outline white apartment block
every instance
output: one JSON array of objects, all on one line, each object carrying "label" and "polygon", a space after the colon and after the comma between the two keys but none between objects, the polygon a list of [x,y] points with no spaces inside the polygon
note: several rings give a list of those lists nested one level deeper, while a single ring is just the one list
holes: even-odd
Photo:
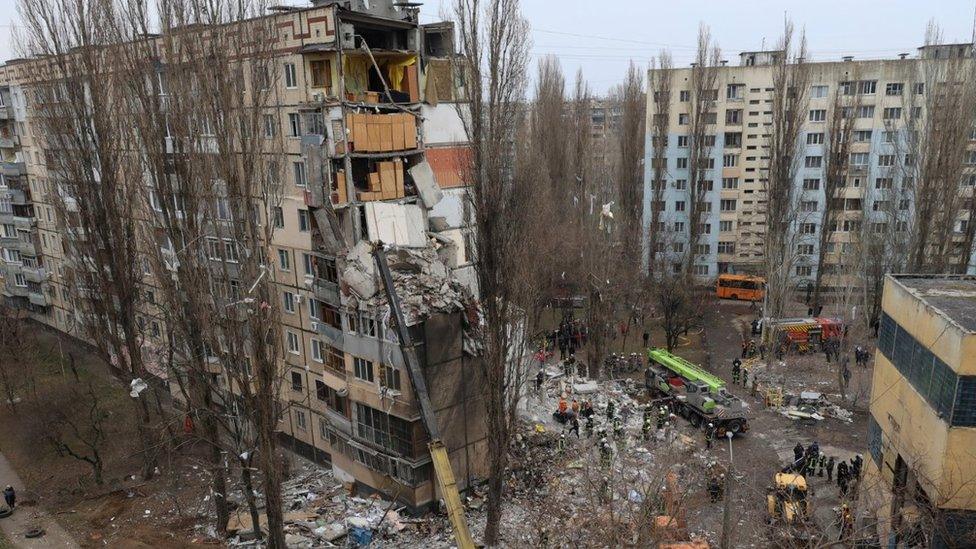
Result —
[{"label": "white apartment block", "polygon": [[[797,259],[791,270],[799,288],[815,278],[819,254],[827,253],[825,275],[827,287],[847,284],[835,271],[826,272],[842,253],[853,253],[852,234],[883,220],[881,210],[886,208],[886,191],[901,184],[899,166],[908,160],[894,144],[905,130],[905,119],[920,112],[906,113],[906,95],[928,93],[918,78],[926,63],[944,63],[950,57],[972,57],[972,44],[922,47],[915,58],[904,54],[895,59],[859,61],[846,57],[839,61],[808,63],[809,77],[808,104],[799,138],[797,168],[794,182],[797,200],[794,224]],[[658,249],[653,251],[655,260],[677,270],[684,254],[694,253],[693,273],[704,283],[722,273],[763,274],[765,223],[764,169],[768,166],[768,140],[771,125],[774,60],[782,51],[743,52],[737,67],[721,62],[712,92],[714,118],[708,125],[706,139],[710,147],[705,168],[706,204],[701,239],[694,247],[688,241],[689,123],[691,67],[673,69],[666,146],[666,173],[660,213]],[[850,99],[845,104],[857,104],[843,114],[854,119],[849,163],[843,187],[834,198],[840,211],[825,251],[820,249],[821,216],[827,199],[824,190],[825,132],[837,92]],[[653,189],[654,119],[659,107],[653,90],[660,70],[650,70],[647,98],[644,204],[645,231],[650,230]],[[971,200],[973,179],[961,181],[960,193]],[[969,216],[960,216],[956,232],[964,232]],[[972,249],[965,252],[969,272],[973,272]],[[970,154],[965,163],[976,168],[976,155]],[[905,202],[898,208],[911,213],[913,205]]]}]

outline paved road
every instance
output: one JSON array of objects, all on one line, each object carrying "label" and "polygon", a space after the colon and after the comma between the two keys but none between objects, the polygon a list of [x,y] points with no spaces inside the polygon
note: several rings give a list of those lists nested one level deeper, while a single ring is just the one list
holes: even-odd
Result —
[{"label": "paved road", "polygon": [[[12,516],[5,519],[0,519],[0,528],[14,547],[26,549],[61,548],[78,548],[79,546],[71,536],[49,515],[42,509],[36,506],[29,506],[19,505]],[[20,493],[24,492],[23,483],[4,456],[0,453],[0,486],[12,485]],[[34,539],[29,539],[24,536],[25,532],[38,526],[46,532],[44,536]]]}]

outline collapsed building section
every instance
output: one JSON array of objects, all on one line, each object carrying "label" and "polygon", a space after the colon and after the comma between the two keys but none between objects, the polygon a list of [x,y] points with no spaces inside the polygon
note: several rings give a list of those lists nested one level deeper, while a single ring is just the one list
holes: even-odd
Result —
[{"label": "collapsed building section", "polygon": [[486,436],[477,359],[464,327],[474,294],[472,270],[466,244],[469,240],[463,168],[467,147],[460,118],[463,106],[452,70],[453,38],[451,25],[419,26],[417,10],[382,2],[349,2],[331,4],[335,33],[316,43],[305,42],[296,49],[311,79],[309,97],[299,105],[302,126],[301,155],[308,175],[304,202],[308,209],[316,276],[311,281],[314,316],[311,354],[323,360],[305,363],[305,373],[293,367],[290,415],[284,434],[294,447],[317,461],[331,463],[338,479],[395,497],[415,510],[439,500],[425,431],[371,251],[374,243],[386,244],[388,261],[429,391],[436,419],[460,489],[486,476]]}]

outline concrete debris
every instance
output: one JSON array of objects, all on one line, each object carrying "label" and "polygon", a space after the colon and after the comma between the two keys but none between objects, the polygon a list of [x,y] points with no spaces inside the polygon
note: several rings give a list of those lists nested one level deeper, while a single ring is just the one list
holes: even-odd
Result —
[{"label": "concrete debris", "polygon": [[438,184],[434,173],[430,165],[426,160],[408,169],[408,172],[412,178],[417,189],[417,193],[421,200],[429,210],[443,199],[443,193]]},{"label": "concrete debris", "polygon": [[[434,312],[448,313],[461,311],[469,298],[468,293],[464,286],[451,277],[449,270],[439,258],[431,246],[417,249],[400,247],[385,252],[407,325],[415,325]],[[363,241],[352,248],[345,258],[342,279],[346,294],[358,299],[361,306],[379,309],[388,307],[385,294],[382,290],[382,282],[375,268],[370,243]]]}]

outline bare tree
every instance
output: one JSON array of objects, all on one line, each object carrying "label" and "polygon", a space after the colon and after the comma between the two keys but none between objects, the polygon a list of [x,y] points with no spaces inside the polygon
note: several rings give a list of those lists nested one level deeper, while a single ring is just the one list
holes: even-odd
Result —
[{"label": "bare tree", "polygon": [[718,98],[717,79],[721,53],[717,45],[713,45],[709,28],[702,23],[699,28],[696,61],[692,68],[690,78],[688,123],[689,127],[688,141],[689,153],[687,162],[689,175],[687,208],[688,216],[688,253],[684,254],[683,275],[690,281],[692,276],[699,243],[704,232],[703,223],[707,209],[706,194],[712,181],[705,179],[715,168],[712,150],[715,140],[714,129],[717,117],[715,105]]},{"label": "bare tree", "polygon": [[968,229],[956,235],[960,216],[971,212],[972,206],[965,203],[959,188],[967,172],[967,166],[974,163],[968,147],[976,118],[976,89],[971,84],[976,76],[976,62],[970,52],[965,55],[934,55],[943,43],[940,29],[931,22],[927,28],[925,43],[928,50],[919,61],[903,95],[904,138],[896,141],[897,160],[895,164],[901,172],[901,188],[910,198],[914,213],[910,226],[909,249],[907,267],[911,272],[943,272],[968,266],[975,233]]},{"label": "bare tree", "polygon": [[11,414],[17,415],[18,411],[17,405],[23,398],[32,383],[33,372],[29,365],[35,361],[39,355],[36,342],[30,333],[28,321],[15,310],[8,310],[4,308],[0,313],[0,399],[5,400]]},{"label": "bare tree", "polygon": [[45,404],[36,407],[37,415],[34,419],[45,438],[53,447],[59,457],[69,457],[87,464],[91,469],[94,483],[101,486],[104,481],[104,455],[108,442],[108,424],[110,416],[105,398],[92,380],[79,384],[62,380],[52,388],[54,394],[48,393]]},{"label": "bare tree", "polygon": [[662,253],[663,237],[660,227],[662,214],[664,210],[664,192],[669,174],[667,166],[667,152],[669,135],[673,69],[670,52],[664,51],[658,56],[656,69],[650,72],[652,80],[648,82],[648,88],[652,94],[653,111],[651,115],[651,166],[649,167],[651,175],[649,209],[649,222],[647,238],[646,254],[647,269],[650,274],[657,274],[658,253]]},{"label": "bare tree", "polygon": [[808,72],[804,59],[806,55],[805,38],[801,35],[798,45],[794,41],[792,23],[787,20],[772,69],[772,113],[768,141],[769,165],[762,182],[764,191],[766,231],[764,249],[766,279],[765,316],[774,318],[783,317],[793,290],[793,272],[796,261],[796,245],[799,238],[794,226],[797,217],[798,207],[795,179],[801,157],[798,153],[801,128],[805,119],[808,100]]},{"label": "bare tree", "polygon": [[613,109],[619,109],[620,114],[619,125],[616,129],[616,134],[618,157],[614,167],[614,174],[620,206],[619,210],[620,214],[621,249],[623,265],[639,271],[640,266],[635,259],[640,257],[643,232],[642,228],[643,212],[643,165],[645,132],[646,104],[643,73],[640,68],[631,61],[623,83],[611,92],[611,104]]},{"label": "bare tree", "polygon": [[[25,25],[25,52],[42,58],[26,86],[33,96],[44,141],[47,172],[56,191],[50,195],[65,238],[66,284],[82,322],[83,335],[97,346],[114,371],[127,384],[137,379],[149,379],[142,351],[145,336],[137,321],[143,298],[141,258],[139,254],[136,222],[131,213],[137,210],[139,174],[126,159],[123,125],[128,121],[118,113],[124,102],[118,91],[118,73],[112,48],[106,46],[127,38],[117,33],[118,6],[96,2],[69,2],[62,0],[23,0],[17,4]],[[134,413],[142,420],[139,433],[142,444],[142,475],[146,480],[153,475],[157,459],[157,442],[150,410],[149,391],[141,391],[133,401]]]},{"label": "bare tree", "polygon": [[846,186],[848,169],[850,164],[851,144],[853,140],[856,111],[860,105],[860,93],[844,93],[850,91],[856,79],[856,71],[846,86],[836,85],[833,98],[828,114],[828,121],[824,137],[823,180],[824,201],[819,221],[819,245],[812,304],[821,304],[826,261],[830,257],[828,247],[835,232],[834,228],[843,209],[844,201],[842,191]]}]

